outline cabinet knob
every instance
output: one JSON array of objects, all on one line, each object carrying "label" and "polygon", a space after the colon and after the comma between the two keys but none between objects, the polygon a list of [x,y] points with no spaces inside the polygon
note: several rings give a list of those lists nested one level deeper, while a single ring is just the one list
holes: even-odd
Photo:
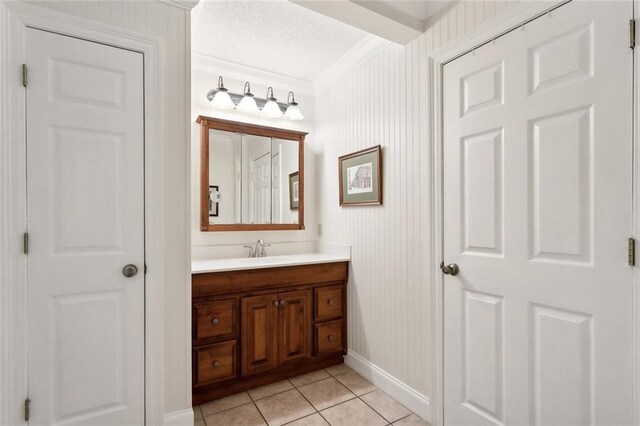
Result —
[{"label": "cabinet knob", "polygon": [[219,368],[220,364],[218,361],[214,361],[216,362],[213,362],[213,368]]},{"label": "cabinet knob", "polygon": [[273,302],[273,305],[277,307],[280,305],[280,302],[276,300],[276,301]]},{"label": "cabinet knob", "polygon": [[333,305],[333,303],[334,303],[332,299],[329,299],[327,302],[328,305]]},{"label": "cabinet knob", "polygon": [[211,321],[213,325],[218,325],[220,321],[219,320],[218,318],[213,318],[215,319],[211,319],[213,320]]},{"label": "cabinet knob", "polygon": [[333,335],[328,335],[327,337],[328,341],[333,342],[335,340]]},{"label": "cabinet knob", "polygon": [[281,300],[280,302],[280,306],[282,306],[286,305],[286,301],[285,300]]}]

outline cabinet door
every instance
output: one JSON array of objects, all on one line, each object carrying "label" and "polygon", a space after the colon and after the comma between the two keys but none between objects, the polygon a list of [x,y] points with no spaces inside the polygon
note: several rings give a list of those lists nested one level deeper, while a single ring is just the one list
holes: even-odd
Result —
[{"label": "cabinet door", "polygon": [[263,372],[277,367],[278,363],[277,356],[277,342],[278,300],[277,293],[268,295],[256,296],[243,298],[241,304],[241,323],[242,375],[247,376]]},{"label": "cabinet door", "polygon": [[311,294],[311,290],[303,290],[284,293],[280,293],[279,343],[280,363],[300,358],[311,356],[312,330]]}]

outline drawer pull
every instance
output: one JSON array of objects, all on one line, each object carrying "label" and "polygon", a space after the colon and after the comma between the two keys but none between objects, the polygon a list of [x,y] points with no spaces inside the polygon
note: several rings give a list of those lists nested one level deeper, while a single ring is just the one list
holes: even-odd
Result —
[{"label": "drawer pull", "polygon": [[280,305],[280,302],[276,300],[276,301],[273,302],[273,305],[277,307]]},{"label": "drawer pull", "polygon": [[280,306],[284,306],[286,305],[286,301],[285,300],[281,300],[280,302]]},{"label": "drawer pull", "polygon": [[333,342],[335,339],[333,335],[328,335],[327,337],[328,341]]},{"label": "drawer pull", "polygon": [[220,364],[218,361],[214,361],[212,365],[213,365],[213,368],[219,368]]},{"label": "drawer pull", "polygon": [[215,319],[211,319],[213,320],[211,321],[213,325],[218,325],[220,322],[218,318],[213,318]]},{"label": "drawer pull", "polygon": [[327,304],[329,305],[333,305],[333,303],[334,303],[332,299],[328,299]]}]

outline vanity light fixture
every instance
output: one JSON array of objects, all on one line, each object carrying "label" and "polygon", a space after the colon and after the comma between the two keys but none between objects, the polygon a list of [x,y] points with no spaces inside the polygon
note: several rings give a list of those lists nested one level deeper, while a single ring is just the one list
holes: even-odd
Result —
[{"label": "vanity light fixture", "polygon": [[287,102],[287,109],[283,117],[286,119],[297,121],[303,120],[304,118],[298,106],[298,104],[295,100],[295,96],[293,91],[290,91],[288,95]]},{"label": "vanity light fixture", "polygon": [[282,118],[283,114],[278,105],[277,100],[274,96],[272,87],[267,88],[267,100],[260,114],[264,117],[271,118]]},{"label": "vanity light fixture", "polygon": [[261,112],[257,105],[253,95],[250,90],[250,86],[249,82],[246,82],[244,88],[243,93],[243,97],[239,103],[236,107],[237,110],[244,113],[252,115],[257,115]]},{"label": "vanity light fixture", "polygon": [[223,109],[227,110],[236,108],[234,103],[229,95],[228,90],[224,87],[223,80],[222,76],[219,76],[218,83],[217,91],[211,101],[213,106],[219,109]]},{"label": "vanity light fixture", "polygon": [[244,86],[243,94],[231,93],[224,87],[221,75],[218,80],[218,88],[210,90],[207,94],[207,98],[215,108],[228,110],[235,109],[243,113],[250,115],[259,115],[265,118],[276,119],[285,118],[283,119],[299,121],[304,119],[294,95],[292,91],[289,92],[286,104],[277,101],[274,96],[272,87],[268,87],[266,99],[255,97],[251,92],[250,87],[250,83],[246,82]]}]

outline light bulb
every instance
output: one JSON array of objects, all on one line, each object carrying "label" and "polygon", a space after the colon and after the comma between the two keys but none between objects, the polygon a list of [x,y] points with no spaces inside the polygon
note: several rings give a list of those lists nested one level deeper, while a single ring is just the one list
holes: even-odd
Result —
[{"label": "light bulb", "polygon": [[273,90],[270,86],[267,91],[267,101],[264,106],[261,112],[261,116],[268,118],[282,118],[283,114],[279,107],[277,103],[277,99],[273,95]]},{"label": "light bulb", "polygon": [[290,120],[299,121],[305,119],[299,108],[298,104],[295,100],[294,94],[291,90],[288,95],[288,106],[283,118]]},{"label": "light bulb", "polygon": [[254,96],[250,91],[250,85],[246,81],[244,91],[244,96],[240,102],[236,107],[237,110],[247,114],[256,115],[260,113],[260,110],[257,105],[255,101]]}]

